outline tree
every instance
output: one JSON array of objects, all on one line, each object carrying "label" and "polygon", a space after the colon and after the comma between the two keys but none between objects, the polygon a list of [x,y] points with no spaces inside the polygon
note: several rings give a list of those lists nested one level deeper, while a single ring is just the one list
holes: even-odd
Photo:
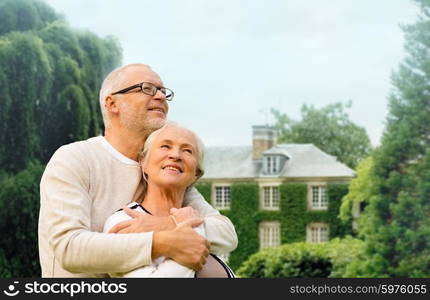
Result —
[{"label": "tree", "polygon": [[36,160],[47,162],[57,148],[65,144],[100,134],[102,121],[98,101],[98,90],[104,77],[121,62],[121,49],[117,41],[111,37],[102,39],[91,33],[72,29],[46,3],[36,0],[0,0],[0,84],[2,108],[0,112],[0,169],[10,172],[17,172],[24,169],[29,162]]},{"label": "tree", "polygon": [[371,146],[370,141],[364,128],[360,127],[352,122],[344,109],[350,108],[351,102],[345,104],[341,103],[330,104],[317,110],[314,106],[303,105],[301,109],[302,120],[298,121],[292,119],[277,110],[273,109],[270,111],[276,120],[276,126],[280,131],[279,141],[287,143],[311,143],[318,147],[329,154],[336,156],[338,160],[344,163],[350,167],[355,168],[359,161],[368,156],[371,150]]},{"label": "tree", "polygon": [[368,259],[354,266],[358,275],[376,277],[430,277],[430,95],[430,0],[416,0],[421,9],[420,17],[416,24],[403,27],[405,33],[407,57],[400,65],[398,71],[391,76],[394,88],[389,98],[389,112],[380,148],[375,153],[375,170],[377,195],[372,197],[365,211],[366,223],[360,230],[367,244]]},{"label": "tree", "polygon": [[0,0],[0,35],[13,31],[19,31],[38,30],[50,23],[59,18],[52,8],[48,6],[43,2],[34,0],[33,1],[23,0]]},{"label": "tree", "polygon": [[38,193],[40,180],[45,166],[35,163],[30,163],[28,168],[15,175],[5,176],[0,176],[0,229],[3,233],[0,242],[0,277],[36,277],[40,276],[40,268],[37,247],[37,227],[39,207],[39,197]]},{"label": "tree", "polygon": [[370,201],[371,198],[377,194],[376,183],[377,185],[377,178],[374,173],[374,160],[372,156],[370,156],[358,163],[357,170],[357,176],[350,182],[348,194],[343,197],[339,215],[342,221],[346,222],[354,219],[357,223],[361,223],[357,219],[360,214]]},{"label": "tree", "polygon": [[4,233],[0,242],[0,277],[21,277],[40,276],[40,270],[37,249],[37,226],[39,206],[39,184],[45,163],[59,146],[100,134],[101,115],[98,106],[98,90],[104,77],[115,67],[119,65],[121,60],[121,49],[117,41],[111,37],[102,39],[91,33],[72,29],[44,2],[36,0],[0,0],[0,185],[0,230]]},{"label": "tree", "polygon": [[301,242],[285,244],[275,248],[267,248],[250,256],[240,267],[237,271],[237,276],[248,278],[280,278],[291,277],[298,278],[309,277],[323,278],[331,277],[335,278],[344,277],[354,277],[349,275],[346,270],[350,262],[355,259],[363,257],[364,249],[364,245],[363,241],[348,236],[343,239],[337,238],[325,243],[316,244]]},{"label": "tree", "polygon": [[0,45],[0,69],[3,74],[1,89],[2,108],[3,112],[0,115],[1,128],[0,139],[2,143],[0,158],[0,168],[10,171],[21,170],[25,168],[27,163],[37,158],[40,148],[40,137],[37,132],[36,111],[39,99],[45,99],[49,97],[49,92],[51,77],[51,70],[46,52],[45,52],[42,41],[37,37],[29,33],[14,32],[7,35],[7,36]]}]

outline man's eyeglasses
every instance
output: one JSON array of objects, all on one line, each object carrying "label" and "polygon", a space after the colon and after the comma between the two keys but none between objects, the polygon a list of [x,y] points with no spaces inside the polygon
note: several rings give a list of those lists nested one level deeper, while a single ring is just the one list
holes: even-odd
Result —
[{"label": "man's eyeglasses", "polygon": [[167,101],[171,101],[173,99],[174,93],[173,91],[167,88],[163,87],[158,87],[151,83],[147,82],[144,82],[137,84],[118,91],[111,94],[111,95],[122,94],[134,89],[139,88],[143,93],[154,97],[158,90],[159,90],[164,94]]}]

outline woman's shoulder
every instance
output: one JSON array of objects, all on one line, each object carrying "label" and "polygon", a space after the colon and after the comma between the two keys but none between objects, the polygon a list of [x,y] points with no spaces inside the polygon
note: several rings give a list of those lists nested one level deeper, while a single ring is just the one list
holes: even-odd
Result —
[{"label": "woman's shoulder", "polygon": [[[129,207],[131,209],[141,212],[147,212],[145,208],[140,204],[136,202],[132,202],[127,205],[127,207]],[[123,209],[122,208],[117,211],[118,212],[122,211],[123,213]]]},{"label": "woman's shoulder", "polygon": [[[107,219],[104,225],[103,232],[108,232],[112,227],[121,222],[126,221],[131,219],[131,217],[122,209],[124,208],[121,208],[116,211],[110,216]],[[143,208],[139,203],[135,202],[131,202],[126,206],[132,209],[141,212],[145,212]]]}]

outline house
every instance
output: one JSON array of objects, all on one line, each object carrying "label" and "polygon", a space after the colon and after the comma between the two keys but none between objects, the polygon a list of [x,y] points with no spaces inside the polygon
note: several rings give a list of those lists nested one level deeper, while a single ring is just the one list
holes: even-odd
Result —
[{"label": "house", "polygon": [[[268,126],[252,126],[252,146],[241,146],[207,147],[205,154],[205,174],[199,181],[197,188],[202,191],[204,184],[207,188],[205,197],[211,204],[229,217],[230,209],[233,203],[232,190],[236,183],[245,183],[254,184],[256,193],[255,198],[258,203],[254,207],[262,213],[249,222],[250,226],[259,226],[253,232],[258,234],[258,237],[250,237],[254,233],[249,232],[246,243],[253,239],[257,244],[253,251],[280,245],[281,243],[301,240],[316,243],[328,241],[330,237],[336,236],[339,227],[336,222],[337,232],[331,232],[331,226],[327,216],[330,204],[338,211],[341,197],[329,197],[328,188],[331,184],[344,185],[346,191],[349,183],[355,175],[355,172],[332,156],[322,151],[312,144],[277,144],[277,130]],[[290,205],[292,192],[288,192],[288,187],[295,183],[301,189],[304,196],[302,205],[298,205],[302,211],[297,211],[296,216],[306,216],[305,220],[317,220],[306,223],[302,220],[293,220],[294,216],[290,214],[298,206]],[[251,213],[244,213],[235,218],[232,216],[241,243],[241,233],[245,232],[248,228],[237,228],[245,224],[238,218],[248,218]],[[286,205],[281,205],[281,199],[286,199]],[[250,206],[253,200],[244,199]],[[292,234],[293,228],[298,228],[296,233]],[[237,192],[235,197],[240,197]]]}]

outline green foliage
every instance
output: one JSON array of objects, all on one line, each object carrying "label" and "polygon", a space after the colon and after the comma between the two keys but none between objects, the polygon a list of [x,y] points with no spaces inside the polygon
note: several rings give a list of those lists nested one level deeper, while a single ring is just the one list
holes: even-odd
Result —
[{"label": "green foliage", "polygon": [[98,103],[98,91],[106,74],[121,63],[121,49],[117,41],[111,37],[102,39],[91,33],[72,29],[46,3],[36,0],[0,0],[0,102],[2,106],[0,110],[0,217],[0,228],[4,234],[0,243],[0,277],[25,277],[36,276],[40,274],[37,250],[37,214],[39,210],[39,184],[43,167],[33,161],[46,162],[57,148],[64,144],[87,138],[100,133],[102,120]]},{"label": "green foliage", "polygon": [[0,45],[0,68],[5,77],[2,83],[2,90],[4,86],[6,91],[1,94],[5,98],[5,102],[2,108],[3,112],[0,115],[0,122],[5,125],[0,128],[0,140],[2,144],[0,156],[0,168],[10,171],[24,169],[27,162],[36,158],[40,148],[40,138],[38,134],[36,118],[37,112],[37,101],[46,97],[49,89],[50,73],[50,68],[47,56],[43,48],[43,44],[40,39],[29,33],[25,33],[13,32],[6,37]]},{"label": "green foliage", "polygon": [[98,106],[98,91],[105,75],[121,62],[121,49],[113,38],[102,39],[91,33],[78,31],[71,28],[45,3],[35,0],[1,0],[0,6],[0,83],[2,108],[0,114],[0,168],[9,172],[16,172],[25,168],[30,161],[37,160],[46,162],[59,146],[99,134],[102,121]]},{"label": "green foliage", "polygon": [[56,128],[58,134],[57,136],[63,137],[63,141],[70,142],[83,139],[89,136],[90,116],[90,112],[82,89],[76,85],[70,85],[58,94],[57,105],[57,111],[62,113],[57,118],[63,117],[61,125]]},{"label": "green foliage", "polygon": [[250,257],[237,272],[237,275],[241,277],[264,278],[303,277],[328,277],[332,269],[332,265],[329,259],[325,257],[321,246],[317,244],[309,244],[301,242],[299,243],[287,244],[277,248],[272,248],[266,249]]},{"label": "green foliage", "polygon": [[38,253],[37,248],[37,230],[39,206],[39,183],[45,166],[36,163],[32,163],[24,170],[15,175],[3,176],[0,182],[0,230],[4,233],[0,242],[0,277],[31,277],[40,276],[40,270]]},{"label": "green foliage", "polygon": [[306,234],[306,225],[307,219],[305,216],[307,212],[307,185],[303,184],[285,184],[280,187],[281,202],[280,207],[283,214],[283,221],[281,229],[282,233],[282,242],[285,243],[304,241]]},{"label": "green foliage", "polygon": [[353,222],[349,221],[344,224],[341,221],[338,215],[339,215],[340,207],[342,199],[348,192],[348,185],[342,184],[329,184],[327,187],[328,198],[330,198],[327,213],[327,217],[326,222],[330,224],[330,238],[332,238],[340,236],[344,236],[352,233],[352,223]]},{"label": "green foliage", "polygon": [[360,208],[364,208],[370,201],[370,200],[377,192],[376,185],[377,187],[377,178],[374,173],[374,161],[373,157],[369,156],[369,157],[360,162],[357,168],[357,174],[356,178],[352,180],[349,186],[349,190],[347,195],[342,198],[342,203],[340,208],[340,212],[339,217],[344,221],[350,221],[355,214],[356,217]]},{"label": "green foliage", "polygon": [[365,129],[353,123],[350,119],[345,109],[351,107],[351,102],[344,104],[339,102],[317,109],[313,106],[303,105],[301,110],[302,118],[300,121],[293,120],[286,115],[277,110],[273,109],[270,111],[276,120],[276,126],[280,131],[279,141],[287,143],[311,143],[325,152],[335,156],[342,162],[352,168],[356,166],[360,160],[368,156],[371,150],[371,144]]},{"label": "green foliage", "polygon": [[258,185],[254,183],[238,183],[231,186],[230,198],[231,202],[230,211],[227,215],[231,220],[235,226],[239,241],[239,245],[237,249],[230,254],[229,261],[229,265],[235,270],[250,254],[257,252],[259,247],[258,234],[258,228],[257,217],[259,209],[259,204],[258,200],[259,190]]},{"label": "green foliage", "polygon": [[351,233],[351,223],[342,224],[338,216],[340,203],[341,199],[347,192],[348,185],[344,184],[327,184],[327,190],[329,202],[328,209],[323,211],[312,211],[307,209],[307,190],[308,188],[306,184],[285,184],[281,186],[281,210],[283,218],[282,224],[282,243],[288,243],[304,241],[306,236],[306,225],[315,222],[322,222],[328,224],[330,229],[330,238],[336,237]]},{"label": "green foliage", "polygon": [[195,184],[195,187],[209,204],[211,204],[211,184],[209,183],[202,183],[200,182]]},{"label": "green foliage", "polygon": [[374,170],[377,181],[376,187],[377,195],[372,197],[365,211],[366,223],[359,229],[367,244],[368,259],[354,267],[362,276],[383,277],[426,277],[430,276],[430,174],[430,128],[429,115],[430,109],[428,96],[430,77],[430,1],[418,1],[422,10],[422,15],[416,24],[404,27],[408,55],[392,78],[394,89],[389,98],[389,112],[380,148],[374,154],[375,163]]},{"label": "green foliage", "polygon": [[331,273],[329,277],[334,278],[353,278],[357,277],[357,274],[352,272],[349,270],[350,266],[353,262],[359,262],[365,259],[365,244],[362,240],[353,238],[350,236],[346,236],[344,239],[336,238],[327,243],[322,244],[324,248],[326,254],[330,259],[332,263],[333,267]]},{"label": "green foliage", "polygon": [[[220,212],[230,218],[234,225],[239,239],[239,245],[237,249],[230,254],[229,261],[229,266],[235,269],[250,255],[258,251],[258,227],[257,220],[259,219],[258,208],[258,185],[251,183],[236,183],[231,186],[230,198],[231,202],[230,210],[223,210]],[[200,182],[195,184],[195,186],[205,199],[211,204],[211,191],[212,187],[210,183],[204,183]]]},{"label": "green foliage", "polygon": [[13,31],[18,31],[37,30],[42,28],[58,18],[55,12],[51,8],[41,1],[15,0],[2,0],[0,3],[0,35]]},{"label": "green foliage", "polygon": [[[281,228],[281,243],[288,243],[304,241],[306,237],[306,225],[313,222],[323,222],[328,224],[330,228],[330,237],[343,236],[351,232],[351,223],[343,224],[337,216],[339,211],[340,200],[347,192],[347,184],[328,184],[329,208],[325,211],[307,211],[307,184],[281,184],[280,189],[281,200],[279,211],[264,211],[259,208],[259,186],[255,183],[244,182],[232,184],[231,187],[230,197],[231,203],[230,210],[224,210],[220,212],[230,218],[234,225],[238,236],[239,241],[238,248],[230,254],[229,260],[229,264],[233,269],[237,269],[249,256],[259,251],[259,223],[265,221],[279,221]],[[206,199],[210,199],[211,189],[211,183],[197,183],[196,187]]]},{"label": "green foliage", "polygon": [[342,277],[346,277],[346,267],[355,259],[363,257],[364,249],[364,243],[360,240],[354,239],[348,237],[344,239],[337,238],[326,243],[317,244],[313,244],[301,242],[288,244],[285,244],[277,248],[268,248],[253,255],[237,270],[237,275],[241,277],[262,278],[309,277],[313,278]]}]

